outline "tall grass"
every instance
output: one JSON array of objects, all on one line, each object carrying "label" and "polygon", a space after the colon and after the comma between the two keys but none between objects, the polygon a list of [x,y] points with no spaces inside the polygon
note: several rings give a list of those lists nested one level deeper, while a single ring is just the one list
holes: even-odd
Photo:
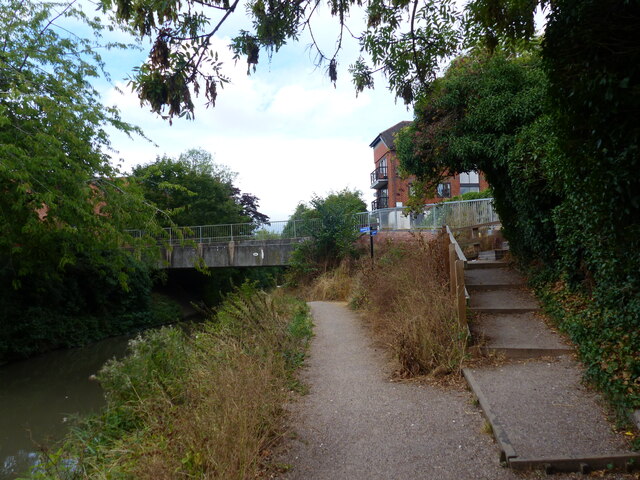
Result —
[{"label": "tall grass", "polygon": [[459,372],[466,354],[468,330],[459,324],[453,300],[449,292],[448,273],[445,262],[447,245],[439,239],[428,239],[416,234],[414,242],[389,243],[378,256],[378,260],[372,265],[365,261],[361,268],[362,272],[358,277],[358,290],[354,292],[353,301],[367,311],[374,328],[384,339],[398,359],[403,374],[408,375],[455,373]]},{"label": "tall grass", "polygon": [[459,373],[467,352],[468,330],[459,325],[453,299],[449,293],[448,272],[445,264],[446,246],[440,239],[428,239],[416,233],[412,241],[389,242],[377,246],[375,262],[363,257],[357,265],[344,265],[317,278],[309,291],[309,297],[318,300],[349,300],[352,307],[365,312],[375,332],[392,351],[399,361],[401,374],[408,376],[431,374]]},{"label": "tall grass", "polygon": [[79,427],[61,450],[52,455],[32,475],[36,478],[122,478],[155,479],[194,478],[253,479],[264,466],[264,454],[282,432],[282,406],[290,389],[296,386],[292,373],[302,361],[311,330],[306,304],[280,295],[271,296],[246,285],[227,298],[220,310],[200,329],[189,335],[178,329],[167,328],[152,332],[132,342],[129,355],[121,361],[112,361],[103,368],[98,377],[106,392],[108,406],[101,415],[87,420]]}]

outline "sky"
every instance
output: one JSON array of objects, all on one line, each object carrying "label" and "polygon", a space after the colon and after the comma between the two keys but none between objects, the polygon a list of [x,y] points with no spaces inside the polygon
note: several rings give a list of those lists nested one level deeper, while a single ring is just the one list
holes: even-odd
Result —
[{"label": "sky", "polygon": [[[173,126],[144,107],[127,84],[126,77],[146,56],[149,47],[102,53],[113,82],[97,84],[105,104],[118,106],[124,120],[141,127],[153,143],[113,131],[111,135],[114,162],[125,171],[138,164],[148,163],[165,154],[174,157],[191,148],[201,148],[210,152],[216,161],[239,173],[235,183],[242,191],[258,196],[261,211],[275,221],[288,219],[300,202],[308,202],[314,194],[322,196],[346,188],[360,190],[367,205],[373,198],[368,176],[374,168],[373,153],[369,145],[379,133],[403,120],[412,120],[413,113],[387,89],[384,77],[376,78],[376,88],[356,95],[347,67],[358,56],[359,48],[355,40],[346,45],[339,64],[338,81],[335,88],[322,69],[316,68],[308,48],[309,40],[303,37],[300,42],[285,46],[269,60],[263,51],[257,71],[248,76],[244,60],[235,65],[228,47],[231,38],[246,20],[237,16],[212,43],[224,64],[224,71],[232,80],[219,91],[215,108],[205,108],[203,99],[196,100],[195,120],[173,119]],[[314,27],[314,34],[325,49],[332,50],[335,36],[331,21],[320,17]],[[117,40],[126,40],[122,33]]]}]

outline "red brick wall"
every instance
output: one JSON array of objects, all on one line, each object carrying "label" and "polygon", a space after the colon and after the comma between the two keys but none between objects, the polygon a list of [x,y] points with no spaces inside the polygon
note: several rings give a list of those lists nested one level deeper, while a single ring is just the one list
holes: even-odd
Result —
[{"label": "red brick wall", "polygon": [[[409,197],[409,186],[412,181],[413,177],[402,179],[397,175],[398,169],[398,160],[394,152],[390,151],[383,141],[379,141],[374,148],[374,168],[378,168],[381,158],[387,154],[388,192],[388,201],[390,209],[394,207],[399,203],[407,204]],[[457,174],[453,177],[449,177],[444,181],[451,183],[451,197],[460,195],[460,179]],[[481,171],[479,177],[480,191],[487,189],[489,185]],[[444,200],[438,197],[434,197],[426,200],[426,203],[437,203]]]}]

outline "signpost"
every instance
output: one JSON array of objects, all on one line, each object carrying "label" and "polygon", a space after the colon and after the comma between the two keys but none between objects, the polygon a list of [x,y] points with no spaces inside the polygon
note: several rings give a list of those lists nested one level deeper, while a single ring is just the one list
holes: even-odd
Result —
[{"label": "signpost", "polygon": [[370,240],[370,253],[372,261],[373,261],[374,255],[374,247],[373,236],[377,234],[378,232],[378,223],[371,223],[368,228],[369,232]]},{"label": "signpost", "polygon": [[370,251],[371,259],[375,258],[374,257],[374,251],[373,236],[377,235],[378,231],[378,223],[370,223],[368,226],[360,227],[359,230],[362,233],[369,233],[370,241]]}]

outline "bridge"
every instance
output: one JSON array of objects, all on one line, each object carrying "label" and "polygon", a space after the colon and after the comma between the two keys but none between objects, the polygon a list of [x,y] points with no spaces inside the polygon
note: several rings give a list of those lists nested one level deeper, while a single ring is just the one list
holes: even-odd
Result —
[{"label": "bridge", "polygon": [[[320,231],[323,227],[319,219],[304,220],[291,219],[284,221],[273,221],[263,225],[249,223],[166,228],[163,237],[158,239],[161,249],[160,268],[174,269],[193,268],[197,264],[210,268],[237,267],[286,266],[296,246]],[[435,234],[444,225],[449,225],[452,229],[496,222],[498,217],[493,208],[492,198],[475,200],[427,204],[418,214],[410,213],[408,209],[400,207],[358,213],[346,217],[356,232],[375,226],[378,232],[416,231]],[[142,236],[144,232],[137,230],[129,230],[133,236]]]}]

